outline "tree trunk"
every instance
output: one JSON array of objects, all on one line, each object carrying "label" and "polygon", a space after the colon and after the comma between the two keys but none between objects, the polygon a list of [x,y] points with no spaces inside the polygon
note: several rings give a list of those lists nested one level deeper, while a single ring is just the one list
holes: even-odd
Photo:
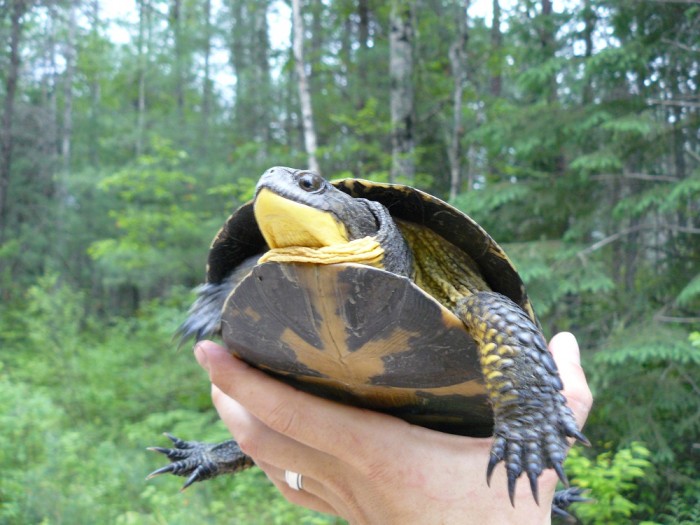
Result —
[{"label": "tree trunk", "polygon": [[450,48],[449,53],[453,79],[453,118],[450,142],[448,149],[448,157],[450,165],[450,199],[455,199],[461,188],[461,155],[460,140],[463,132],[462,113],[464,83],[466,79],[466,48],[468,40],[467,15],[470,0],[457,3],[457,33],[454,41]]},{"label": "tree trunk", "polygon": [[[544,52],[544,61],[554,57],[555,53],[554,26],[552,19],[552,0],[542,0],[542,14],[543,18],[541,28],[541,45]],[[555,103],[557,96],[556,74],[552,74],[549,80],[547,99],[549,103]]]},{"label": "tree trunk", "polygon": [[[593,54],[593,35],[595,23],[595,14],[591,5],[591,0],[585,0],[584,5],[583,14],[585,26],[584,29],[584,39],[586,64],[588,64],[588,60]],[[582,101],[584,106],[588,106],[592,102],[593,98],[591,79],[591,75],[587,73],[584,80],[584,84],[582,96]]]},{"label": "tree trunk", "polygon": [[496,59],[492,65],[490,80],[490,91],[492,96],[496,97],[500,97],[502,93],[502,35],[500,26],[501,24],[501,13],[499,0],[493,0],[492,5],[492,24],[490,37],[491,43],[491,53],[495,55]]},{"label": "tree trunk", "polygon": [[13,148],[13,121],[20,62],[20,44],[22,29],[21,19],[27,9],[27,3],[23,0],[14,0],[9,7],[10,13],[10,22],[9,65],[5,80],[5,97],[0,134],[0,243],[4,242],[5,238],[8,216],[8,192],[11,174],[11,168]]},{"label": "tree trunk", "polygon": [[308,157],[308,164],[310,169],[315,172],[320,173],[320,169],[316,155],[317,147],[317,141],[313,118],[313,114],[309,84],[305,69],[303,48],[304,38],[304,28],[301,10],[300,0],[292,0],[293,22],[293,51],[294,55],[302,117],[305,149]]},{"label": "tree trunk", "polygon": [[367,102],[368,62],[369,40],[369,4],[368,0],[358,0],[358,11],[357,9],[359,24],[358,30],[359,50],[357,64],[357,73],[358,77],[357,90],[358,94],[357,105],[358,108],[363,108]]},{"label": "tree trunk", "polygon": [[258,0],[256,6],[254,25],[254,34],[252,50],[252,64],[255,76],[253,81],[252,90],[255,95],[254,104],[258,130],[257,134],[263,147],[261,154],[267,156],[267,146],[272,140],[271,124],[272,120],[272,105],[270,104],[272,93],[270,67],[270,54],[269,31],[267,15],[270,2]]},{"label": "tree trunk", "polygon": [[389,181],[394,182],[400,177],[404,178],[408,184],[414,183],[415,173],[414,101],[413,78],[413,42],[414,32],[412,6],[411,0],[393,0],[391,5],[390,24],[390,76],[391,86],[390,101],[392,132],[392,163]]},{"label": "tree trunk", "polygon": [[64,55],[65,63],[64,81],[63,86],[64,96],[63,119],[61,142],[61,154],[63,169],[66,173],[70,170],[71,164],[71,152],[73,129],[73,89],[76,54],[76,41],[75,43],[77,21],[76,16],[77,7],[75,2],[71,2],[69,8],[68,32]]},{"label": "tree trunk", "polygon": [[184,107],[185,103],[184,88],[185,81],[183,71],[182,12],[182,0],[173,0],[170,11],[170,23],[172,31],[174,43],[174,53],[175,95],[178,123],[181,129],[184,125]]},{"label": "tree trunk", "polygon": [[269,45],[267,14],[269,4],[267,0],[247,3],[236,0],[229,1],[232,24],[230,35],[230,59],[236,79],[234,115],[235,129],[245,130],[244,140],[255,141],[261,146],[260,154],[265,156],[265,147],[270,142],[271,132],[270,102],[271,92]]},{"label": "tree trunk", "polygon": [[211,65],[211,42],[212,34],[211,11],[211,0],[205,0],[204,5],[204,22],[205,26],[204,45],[204,75],[202,91],[201,132],[202,131],[200,144],[200,148],[205,158],[209,150],[209,139],[212,92]]},{"label": "tree trunk", "polygon": [[[100,115],[100,105],[101,95],[100,76],[98,72],[94,72],[94,75],[90,81],[90,112],[89,116],[90,122],[90,132],[88,138],[88,152],[89,162],[91,166],[96,167],[99,165],[99,142],[100,134],[99,129],[100,123],[99,119]],[[100,10],[99,12],[100,5],[99,0],[93,0],[91,18],[93,38],[96,43],[99,37]]]},{"label": "tree trunk", "polygon": [[138,57],[138,88],[136,137],[135,152],[137,157],[143,155],[145,137],[146,103],[146,37],[150,23],[149,7],[147,5],[147,0],[139,0],[139,27],[137,47]]},{"label": "tree trunk", "polygon": [[369,0],[358,0],[358,9],[359,27],[358,34],[360,49],[364,52],[368,49],[369,39]]}]

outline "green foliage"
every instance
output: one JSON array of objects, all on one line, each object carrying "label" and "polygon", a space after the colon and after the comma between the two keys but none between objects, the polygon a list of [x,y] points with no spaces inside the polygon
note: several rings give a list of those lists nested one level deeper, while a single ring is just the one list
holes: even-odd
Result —
[{"label": "green foliage", "polygon": [[346,131],[341,139],[330,146],[322,147],[319,152],[327,161],[342,168],[333,172],[333,178],[349,177],[353,176],[375,180],[386,180],[391,162],[391,156],[381,138],[390,135],[389,121],[382,115],[379,100],[371,96],[359,111],[352,113],[332,113],[328,116],[333,124],[340,127]]},{"label": "green foliage", "polygon": [[54,404],[48,394],[36,390],[29,384],[11,379],[5,366],[0,361],[0,440],[4,444],[0,449],[0,461],[3,466],[3,474],[0,478],[0,522],[11,524],[38,522],[36,514],[31,505],[34,491],[26,488],[33,487],[42,482],[41,478],[31,471],[32,467],[39,465],[43,466],[52,459],[54,443],[60,438],[57,432],[59,424],[65,417],[60,408]]},{"label": "green foliage", "polygon": [[666,525],[697,525],[700,521],[700,483],[696,480],[694,484],[689,484],[688,490],[683,493],[677,493],[672,496],[666,510],[660,515],[660,522]]},{"label": "green foliage", "polygon": [[600,151],[590,154],[584,154],[579,156],[571,163],[570,168],[575,171],[588,175],[594,173],[614,173],[620,171],[623,166],[622,160],[613,152]]},{"label": "green foliage", "polygon": [[634,442],[627,447],[602,453],[590,460],[576,447],[571,450],[565,464],[566,470],[573,484],[586,490],[586,497],[592,501],[576,504],[572,507],[572,511],[584,524],[601,525],[630,524],[630,517],[636,512],[641,509],[641,505],[632,499],[639,480],[646,476],[653,466],[649,459],[651,453],[643,444]]},{"label": "green foliage", "polygon": [[198,196],[196,178],[184,173],[181,166],[186,159],[185,152],[173,149],[166,141],[154,140],[152,153],[141,157],[134,163],[104,178],[100,186],[102,190],[109,193],[118,203],[109,212],[118,236],[93,242],[89,249],[90,256],[101,262],[105,271],[112,276],[112,284],[135,283],[147,290],[159,284],[185,281],[192,267],[199,258],[192,247],[202,248],[202,238],[207,236],[201,224],[205,223],[203,214],[195,209]]},{"label": "green foliage", "polygon": [[610,341],[610,347],[596,353],[586,368],[591,371],[591,384],[596,402],[588,424],[587,436],[595,442],[608,442],[607,436],[617,436],[617,443],[643,441],[652,453],[651,459],[656,467],[656,472],[639,483],[636,503],[641,504],[639,516],[654,516],[660,521],[660,513],[649,513],[649,509],[661,509],[670,504],[672,496],[679,491],[694,494],[697,489],[688,484],[688,479],[698,479],[696,453],[689,444],[695,442],[700,434],[700,400],[696,378],[700,376],[700,349],[689,341],[683,330],[651,325],[620,329]]},{"label": "green foliage", "polygon": [[31,523],[116,523],[187,524],[196,516],[197,523],[304,523],[315,525],[337,523],[334,519],[312,513],[287,503],[260,471],[195,486],[183,494],[177,492],[182,480],[167,478],[144,482],[144,476],[168,460],[144,450],[148,446],[165,444],[160,434],[166,430],[186,438],[221,440],[228,436],[210,403],[208,381],[188,352],[176,351],[170,338],[175,328],[174,320],[181,318],[191,295],[182,293],[146,304],[135,318],[115,319],[108,325],[82,310],[82,294],[72,289],[53,274],[42,278],[27,293],[27,304],[21,318],[25,320],[26,339],[9,339],[0,366],[0,440],[6,445],[0,448],[3,475],[0,479],[0,521],[9,525]]},{"label": "green foliage", "polygon": [[[19,41],[21,62],[11,127],[0,131],[13,144],[8,179],[0,181],[8,202],[0,215],[0,376],[1,424],[0,523],[186,523],[197,522],[310,523],[334,521],[287,506],[259,472],[177,493],[178,479],[143,482],[143,475],[159,463],[141,449],[157,443],[164,429],[189,437],[225,437],[211,408],[206,381],[186,351],[176,351],[170,337],[193,298],[187,290],[203,279],[208,243],[231,211],[252,196],[258,176],[272,165],[306,166],[294,62],[286,40],[286,2],[158,2],[117,19],[100,3],[26,2]],[[630,442],[643,441],[655,467],[622,496],[632,505],[631,522],[698,523],[698,465],[700,346],[697,318],[700,302],[698,214],[700,199],[697,87],[698,6],[692,2],[631,2],[607,0],[557,6],[548,15],[540,2],[501,3],[500,33],[474,7],[469,11],[461,114],[453,115],[455,79],[449,58],[458,34],[459,3],[430,0],[413,3],[415,24],[412,129],[418,173],[415,183],[441,197],[450,194],[450,149],[455,130],[462,178],[454,204],[474,217],[506,250],[521,272],[547,335],[566,328],[577,334],[596,401],[586,434],[609,451],[630,450]],[[358,176],[386,182],[392,157],[389,58],[389,2],[306,2],[307,52],[321,168],[328,177]],[[1,9],[0,91],[7,88],[11,73],[11,9]]]}]

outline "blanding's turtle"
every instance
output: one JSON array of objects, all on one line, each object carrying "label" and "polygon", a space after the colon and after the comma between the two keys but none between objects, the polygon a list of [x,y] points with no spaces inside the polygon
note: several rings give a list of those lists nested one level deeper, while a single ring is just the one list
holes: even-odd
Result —
[{"label": "blanding's turtle", "polygon": [[[198,289],[198,297],[180,331],[185,338],[220,334],[232,354],[297,388],[326,398],[384,412],[432,429],[467,436],[494,436],[486,478],[500,461],[505,461],[511,502],[517,478],[526,473],[536,500],[538,477],[544,469],[553,468],[566,483],[562,466],[570,437],[586,443],[561,392],[562,384],[521,279],[504,252],[475,221],[446,203],[412,187],[349,179],[330,183],[313,172],[276,166],[265,172],[258,183],[254,200],[236,209],[216,236],[209,253],[206,283]],[[172,436],[173,449],[155,448],[174,461],[153,474],[167,472],[188,477],[185,486],[227,472],[235,472],[254,465],[232,440],[217,445],[183,441]]]}]

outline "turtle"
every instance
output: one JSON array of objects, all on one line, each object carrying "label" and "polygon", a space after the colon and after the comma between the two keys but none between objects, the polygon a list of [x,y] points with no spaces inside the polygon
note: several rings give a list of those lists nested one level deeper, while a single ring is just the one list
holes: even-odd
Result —
[{"label": "turtle", "polygon": [[[561,393],[563,385],[521,278],[504,251],[479,224],[453,206],[414,187],[349,178],[330,182],[313,171],[273,166],[259,178],[254,199],[235,210],[213,240],[209,251],[206,280],[179,331],[182,339],[220,336],[232,354],[298,389],[333,400],[394,415],[416,425],[460,435],[494,437],[486,473],[488,482],[497,463],[504,462],[511,504],[519,476],[527,475],[534,499],[538,499],[537,481],[543,470],[551,467],[568,487],[562,465],[572,438],[588,445]],[[167,472],[187,477],[183,489],[195,482],[246,469],[254,464],[232,439],[218,444],[185,441],[168,434],[174,448],[152,447],[172,460],[150,476]]]}]

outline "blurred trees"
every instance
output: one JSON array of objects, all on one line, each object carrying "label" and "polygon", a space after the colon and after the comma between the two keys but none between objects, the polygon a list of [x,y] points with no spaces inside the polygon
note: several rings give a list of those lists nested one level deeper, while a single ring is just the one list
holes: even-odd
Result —
[{"label": "blurred trees", "polygon": [[[313,2],[299,1],[318,162],[325,175],[408,181],[450,200],[480,221],[517,261],[548,334],[567,328],[578,335],[597,401],[587,431],[596,448],[590,457],[626,457],[622,451],[640,441],[651,451],[645,477],[625,489],[634,506],[628,519],[690,524],[699,503],[700,381],[700,113],[700,6],[695,2],[592,0],[560,6],[548,0],[498,1],[419,0]],[[291,7],[284,1],[138,0],[117,15],[101,0],[6,0],[0,3],[0,302],[0,409],[12,414],[18,431],[2,441],[22,444],[15,471],[0,488],[0,503],[19,517],[35,503],[14,499],[13,483],[38,483],[66,465],[44,463],[51,454],[22,428],[51,423],[61,447],[70,447],[71,421],[86,421],[83,446],[133,446],[119,435],[124,424],[163,429],[147,422],[175,409],[157,390],[174,394],[190,421],[208,413],[206,394],[187,402],[190,384],[153,387],[156,376],[165,376],[174,360],[185,377],[191,360],[170,353],[166,331],[183,317],[187,299],[183,290],[201,281],[208,242],[231,209],[250,196],[255,179],[270,165],[306,166],[304,121],[291,42]],[[133,379],[127,403],[109,378],[124,374]],[[139,502],[144,516],[156,506],[151,493]],[[64,397],[66,385],[84,384]],[[26,400],[27,411],[10,412]],[[100,372],[92,379],[85,366]],[[148,375],[138,365],[148,360]]]}]

